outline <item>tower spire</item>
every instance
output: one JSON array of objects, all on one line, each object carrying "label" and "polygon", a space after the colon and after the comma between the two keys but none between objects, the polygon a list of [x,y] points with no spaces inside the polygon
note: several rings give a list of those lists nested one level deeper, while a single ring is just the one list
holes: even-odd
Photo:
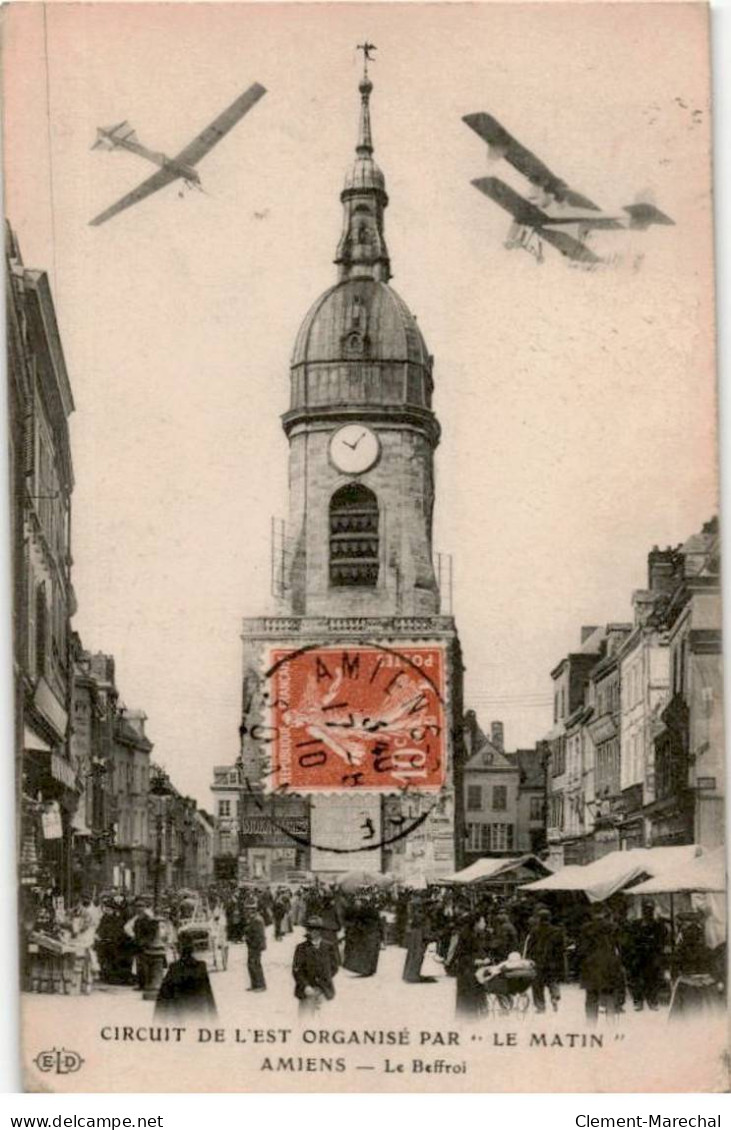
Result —
[{"label": "tower spire", "polygon": [[372,154],[373,150],[369,101],[373,86],[368,76],[368,63],[373,60],[373,52],[377,50],[376,46],[366,40],[363,44],[357,45],[357,49],[363,52],[363,77],[359,85],[359,90],[361,94],[361,109],[359,135],[356,150],[357,154],[362,155]]},{"label": "tower spire", "polygon": [[356,159],[347,175],[341,198],[344,208],[344,227],[338,246],[335,261],[339,268],[340,281],[353,277],[364,277],[386,282],[390,277],[390,263],[383,230],[383,214],[388,201],[383,173],[374,160],[370,112],[370,101],[373,85],[368,75],[368,63],[373,61],[374,45],[367,41],[357,46],[363,53],[363,75],[359,84],[361,100]]},{"label": "tower spire", "polygon": [[369,101],[373,86],[372,82],[367,78],[367,72],[358,87],[361,94],[361,107],[359,131],[356,152],[359,156],[367,156],[373,154],[373,149]]}]

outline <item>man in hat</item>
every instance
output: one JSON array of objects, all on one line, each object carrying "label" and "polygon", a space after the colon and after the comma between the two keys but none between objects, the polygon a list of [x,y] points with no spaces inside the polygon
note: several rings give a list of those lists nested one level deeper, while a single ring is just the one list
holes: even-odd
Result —
[{"label": "man in hat", "polygon": [[505,960],[509,954],[519,949],[518,934],[511,921],[509,914],[502,909],[496,916],[495,925],[490,937],[491,954],[494,962],[498,963]]},{"label": "man in hat", "polygon": [[557,1011],[560,998],[560,982],[567,978],[566,961],[566,946],[564,933],[561,928],[552,924],[550,909],[542,907],[536,911],[535,921],[526,940],[525,957],[535,964],[536,977],[532,987],[533,1001],[537,1012],[544,1012],[546,1007],[545,992],[548,988],[548,991],[553,1011]]},{"label": "man in hat", "polygon": [[139,896],[134,901],[135,914],[125,925],[125,933],[134,941],[135,965],[138,989],[144,990],[147,986],[149,975],[148,947],[157,940],[158,924],[157,919],[153,916],[150,901],[144,896]]},{"label": "man in hat", "polygon": [[624,964],[635,1010],[640,1011],[646,1001],[650,1009],[657,1009],[660,991],[664,983],[667,960],[666,950],[668,939],[665,924],[655,917],[655,908],[652,901],[645,899],[642,903],[641,918],[628,924],[623,953]]},{"label": "man in hat", "polygon": [[300,1001],[300,1012],[313,1012],[319,1009],[323,1000],[333,1000],[335,993],[332,976],[332,961],[329,949],[324,943],[323,936],[324,923],[320,917],[311,917],[305,922],[306,938],[295,948],[292,970],[295,983],[295,997]]},{"label": "man in hat", "polygon": [[595,904],[592,916],[582,930],[579,940],[580,970],[580,984],[585,990],[585,1011],[587,1023],[596,1023],[600,1006],[605,1008],[607,1015],[615,1015],[622,1010],[625,976],[619,952],[619,942],[617,932],[607,908],[601,904]]},{"label": "man in hat", "polygon": [[244,940],[247,946],[247,965],[250,981],[249,991],[259,992],[266,990],[266,982],[263,970],[261,956],[266,947],[266,937],[264,920],[259,912],[256,899],[252,898],[247,900],[244,905],[245,918],[244,927]]}]

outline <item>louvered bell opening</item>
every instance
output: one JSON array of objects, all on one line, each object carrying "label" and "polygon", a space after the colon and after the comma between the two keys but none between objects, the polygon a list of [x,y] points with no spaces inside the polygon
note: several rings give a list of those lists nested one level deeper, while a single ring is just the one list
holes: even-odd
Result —
[{"label": "louvered bell opening", "polygon": [[378,500],[371,490],[360,484],[348,484],[333,495],[330,505],[330,582],[332,586],[375,587],[378,581],[379,563],[379,523]]}]

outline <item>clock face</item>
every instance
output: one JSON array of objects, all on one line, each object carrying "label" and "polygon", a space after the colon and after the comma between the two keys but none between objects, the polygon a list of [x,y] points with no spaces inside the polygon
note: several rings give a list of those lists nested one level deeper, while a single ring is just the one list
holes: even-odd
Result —
[{"label": "clock face", "polygon": [[380,453],[380,443],[374,432],[364,425],[355,423],[343,426],[332,435],[330,442],[330,458],[337,469],[345,473],[360,474],[370,469],[378,460]]}]

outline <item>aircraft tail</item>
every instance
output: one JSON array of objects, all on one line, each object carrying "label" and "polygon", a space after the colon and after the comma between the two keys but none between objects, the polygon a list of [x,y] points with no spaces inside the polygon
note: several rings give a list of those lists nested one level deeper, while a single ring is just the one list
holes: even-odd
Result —
[{"label": "aircraft tail", "polygon": [[101,148],[107,150],[112,150],[118,146],[121,141],[132,140],[136,140],[136,134],[133,128],[129,124],[126,120],[115,125],[108,127],[97,127],[97,137],[91,148],[94,149]]},{"label": "aircraft tail", "polygon": [[627,206],[623,209],[630,216],[629,225],[631,229],[645,230],[653,225],[674,225],[674,221],[652,204],[647,202],[642,202]]}]

